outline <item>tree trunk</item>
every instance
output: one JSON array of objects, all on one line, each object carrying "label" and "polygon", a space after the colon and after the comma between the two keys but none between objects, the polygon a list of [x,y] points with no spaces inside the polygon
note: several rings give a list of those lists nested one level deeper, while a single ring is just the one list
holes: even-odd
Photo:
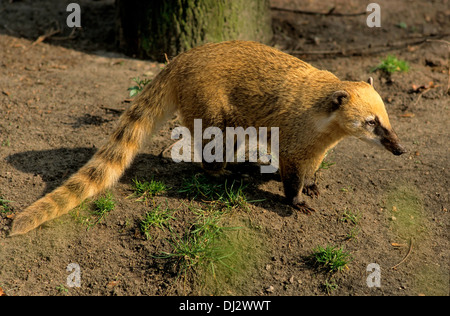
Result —
[{"label": "tree trunk", "polygon": [[272,38],[271,18],[269,0],[146,0],[116,0],[117,20],[117,36],[119,47],[129,54],[141,58],[148,58],[160,61],[164,61],[164,54],[167,54],[169,58],[196,46],[209,42],[218,42],[236,39],[257,41],[268,44]]}]

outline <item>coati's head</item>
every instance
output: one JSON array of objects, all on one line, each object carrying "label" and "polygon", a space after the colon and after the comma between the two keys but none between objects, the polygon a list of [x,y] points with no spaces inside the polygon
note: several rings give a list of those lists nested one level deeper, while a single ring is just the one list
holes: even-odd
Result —
[{"label": "coati's head", "polygon": [[395,155],[400,155],[406,152],[405,148],[400,143],[398,137],[390,125],[389,118],[382,100],[379,94],[374,90],[372,77],[368,83],[362,82],[345,82],[341,90],[335,91],[331,97],[331,102],[337,122],[347,135],[354,136],[369,143],[384,147]]}]

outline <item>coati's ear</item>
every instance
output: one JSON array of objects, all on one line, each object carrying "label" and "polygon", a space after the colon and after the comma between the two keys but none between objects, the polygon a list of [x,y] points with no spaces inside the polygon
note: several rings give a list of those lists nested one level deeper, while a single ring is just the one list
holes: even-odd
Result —
[{"label": "coati's ear", "polygon": [[338,109],[348,101],[349,97],[349,93],[343,90],[338,90],[333,93],[331,97],[332,105],[332,110],[336,110]]},{"label": "coati's ear", "polygon": [[368,81],[367,81],[373,88],[373,82],[374,82],[372,77],[369,77]]}]

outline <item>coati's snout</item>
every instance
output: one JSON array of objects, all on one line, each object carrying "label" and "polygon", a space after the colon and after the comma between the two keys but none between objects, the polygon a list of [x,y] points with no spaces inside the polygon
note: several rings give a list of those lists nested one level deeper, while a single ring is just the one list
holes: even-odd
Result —
[{"label": "coati's snout", "polygon": [[407,152],[403,145],[400,144],[399,139],[395,132],[392,130],[388,130],[380,126],[376,128],[375,129],[375,134],[380,137],[379,138],[380,142],[384,147],[395,155],[402,155],[402,154]]},{"label": "coati's snout", "polygon": [[389,129],[381,124],[377,116],[375,119],[371,123],[373,126],[372,133],[374,138],[369,139],[373,142],[383,147],[395,155],[401,155],[407,152],[404,146],[400,144],[400,141],[397,135],[393,129],[389,127]]},{"label": "coati's snout", "polygon": [[385,144],[385,148],[392,152],[393,154],[399,156],[397,155],[402,155],[402,154],[407,152],[407,150],[400,144],[396,144],[393,146],[390,145],[386,146]]}]

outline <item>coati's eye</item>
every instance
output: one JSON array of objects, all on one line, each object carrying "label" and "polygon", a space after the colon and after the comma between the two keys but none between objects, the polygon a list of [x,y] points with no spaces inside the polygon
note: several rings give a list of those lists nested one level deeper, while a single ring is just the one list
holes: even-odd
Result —
[{"label": "coati's eye", "polygon": [[376,125],[376,121],[374,120],[370,120],[366,121],[366,124],[371,127],[374,127]]}]

